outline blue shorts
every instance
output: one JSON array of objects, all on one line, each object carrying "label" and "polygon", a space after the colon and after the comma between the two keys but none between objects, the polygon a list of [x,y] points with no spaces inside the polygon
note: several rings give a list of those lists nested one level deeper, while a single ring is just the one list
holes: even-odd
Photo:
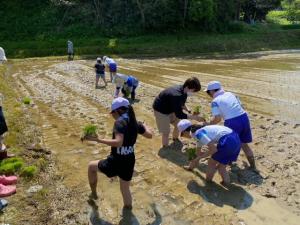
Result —
[{"label": "blue shorts", "polygon": [[117,64],[115,63],[111,63],[110,65],[109,63],[109,68],[110,72],[117,72]]},{"label": "blue shorts", "polygon": [[252,135],[250,123],[247,113],[245,113],[237,117],[231,119],[225,120],[224,124],[225,126],[230,128],[238,134],[240,139],[242,143],[251,143],[252,141]]},{"label": "blue shorts", "polygon": [[219,141],[217,145],[217,152],[212,155],[212,158],[218,162],[222,164],[226,165],[232,162],[237,160],[240,151],[241,145],[241,143],[238,134],[234,132],[231,133],[226,135],[225,135],[219,139]]}]

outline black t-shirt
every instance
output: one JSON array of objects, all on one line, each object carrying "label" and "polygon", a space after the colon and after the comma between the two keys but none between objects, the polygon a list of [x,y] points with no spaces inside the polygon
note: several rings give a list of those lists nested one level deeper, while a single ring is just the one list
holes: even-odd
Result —
[{"label": "black t-shirt", "polygon": [[96,63],[95,65],[96,71],[96,73],[100,74],[104,74],[105,68],[105,66],[104,65],[100,63]]},{"label": "black t-shirt", "polygon": [[164,90],[155,98],[153,105],[153,109],[163,114],[168,114],[175,113],[176,117],[180,119],[187,119],[187,115],[183,112],[182,108],[185,104],[187,99],[187,94],[183,92],[185,91],[183,89],[183,85],[178,85],[171,87]]},{"label": "black t-shirt", "polygon": [[117,119],[114,124],[113,131],[113,138],[114,140],[115,136],[116,133],[120,133],[124,135],[123,144],[121,147],[112,147],[111,150],[111,155],[118,157],[130,156],[134,155],[134,146],[136,142],[137,136],[139,134],[144,134],[146,130],[145,129],[145,128],[141,122],[138,122],[138,125],[137,130],[129,125],[130,121],[127,113],[125,113]]}]

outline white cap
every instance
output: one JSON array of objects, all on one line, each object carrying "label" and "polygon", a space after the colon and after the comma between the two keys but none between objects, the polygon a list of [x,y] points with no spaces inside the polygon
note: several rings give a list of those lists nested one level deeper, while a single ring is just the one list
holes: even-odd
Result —
[{"label": "white cap", "polygon": [[189,120],[185,119],[181,120],[177,125],[177,127],[180,133],[182,132],[192,125],[192,124]]},{"label": "white cap", "polygon": [[97,57],[97,61],[101,61],[102,59],[99,57]]},{"label": "white cap", "polygon": [[221,83],[218,81],[212,81],[208,83],[207,88],[203,91],[208,91],[212,90],[221,89]]},{"label": "white cap", "polygon": [[130,104],[128,100],[122,97],[117,97],[119,98],[115,98],[112,102],[111,108],[111,112],[121,107],[128,107]]}]

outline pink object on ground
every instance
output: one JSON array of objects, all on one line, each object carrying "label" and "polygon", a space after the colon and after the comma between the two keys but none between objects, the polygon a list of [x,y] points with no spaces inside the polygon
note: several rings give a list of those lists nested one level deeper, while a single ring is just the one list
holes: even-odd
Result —
[{"label": "pink object on ground", "polygon": [[2,175],[4,176],[0,176],[0,184],[7,185],[15,184],[17,181],[17,177],[15,176],[8,176]]},{"label": "pink object on ground", "polygon": [[6,197],[16,193],[16,186],[6,186],[2,184],[0,184],[0,197]]}]

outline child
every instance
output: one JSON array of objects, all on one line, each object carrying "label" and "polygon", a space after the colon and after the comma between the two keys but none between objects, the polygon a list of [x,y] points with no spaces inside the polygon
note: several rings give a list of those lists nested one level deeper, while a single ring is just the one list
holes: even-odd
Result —
[{"label": "child", "polygon": [[[229,128],[224,126],[216,125],[210,125],[206,126],[200,125],[193,125],[189,120],[183,119],[178,124],[178,129],[182,136],[189,138],[194,138],[197,142],[197,147],[199,150],[195,159],[190,162],[189,166],[184,167],[189,170],[195,168],[201,158],[211,157],[208,161],[208,165],[206,175],[206,181],[212,181],[214,175],[217,169],[223,180],[222,181],[221,184],[225,186],[230,184],[230,179],[227,171],[226,170],[226,166],[233,161],[236,161],[240,151],[241,145],[240,140],[238,134],[233,131]],[[208,152],[202,152],[200,148],[204,145],[208,145]]]},{"label": "child", "polygon": [[115,93],[114,94],[114,98],[117,98],[119,95],[121,88],[122,90],[125,83],[126,83],[129,77],[127,75],[123,74],[117,73],[114,78],[114,82],[116,85]]},{"label": "child", "polygon": [[111,81],[112,83],[117,72],[117,65],[115,61],[113,59],[106,56],[103,57],[104,64],[108,65],[109,66],[110,76]]},{"label": "child", "polygon": [[239,100],[233,93],[229,92],[225,92],[222,88],[220,81],[212,81],[208,83],[206,91],[209,96],[213,99],[211,105],[212,117],[208,124],[215,124],[219,123],[223,118],[224,122],[224,126],[229,127],[238,134],[241,141],[241,146],[246,156],[249,163],[251,169],[256,170],[255,160],[253,151],[249,145],[252,141],[252,134],[251,130],[250,121],[247,112],[243,108]]},{"label": "child", "polygon": [[139,82],[139,81],[136,77],[132,76],[128,76],[128,78],[126,82],[124,84],[122,90],[122,92],[125,97],[129,97],[128,94],[128,92],[131,96],[131,100],[134,101],[135,99],[135,93],[136,95],[135,91],[138,86]]},{"label": "child", "polygon": [[98,86],[100,76],[103,81],[105,85],[106,88],[107,84],[107,83],[105,79],[105,67],[102,63],[101,58],[98,57],[96,63],[94,67],[95,67],[96,77],[96,83],[95,88],[99,87]]},{"label": "child", "polygon": [[145,138],[152,138],[152,134],[148,127],[141,123],[136,121],[134,110],[127,99],[120,97],[113,100],[111,108],[111,115],[115,120],[112,139],[104,139],[96,137],[86,137],[85,139],[94,141],[111,146],[111,153],[105,160],[90,161],[88,168],[88,175],[91,191],[91,196],[93,199],[97,199],[97,193],[96,189],[97,185],[97,172],[99,171],[103,173],[108,177],[113,177],[118,176],[120,181],[120,188],[122,196],[123,196],[124,208],[128,209],[132,209],[132,197],[129,189],[134,169],[135,161],[134,147],[138,134],[142,134]]}]

